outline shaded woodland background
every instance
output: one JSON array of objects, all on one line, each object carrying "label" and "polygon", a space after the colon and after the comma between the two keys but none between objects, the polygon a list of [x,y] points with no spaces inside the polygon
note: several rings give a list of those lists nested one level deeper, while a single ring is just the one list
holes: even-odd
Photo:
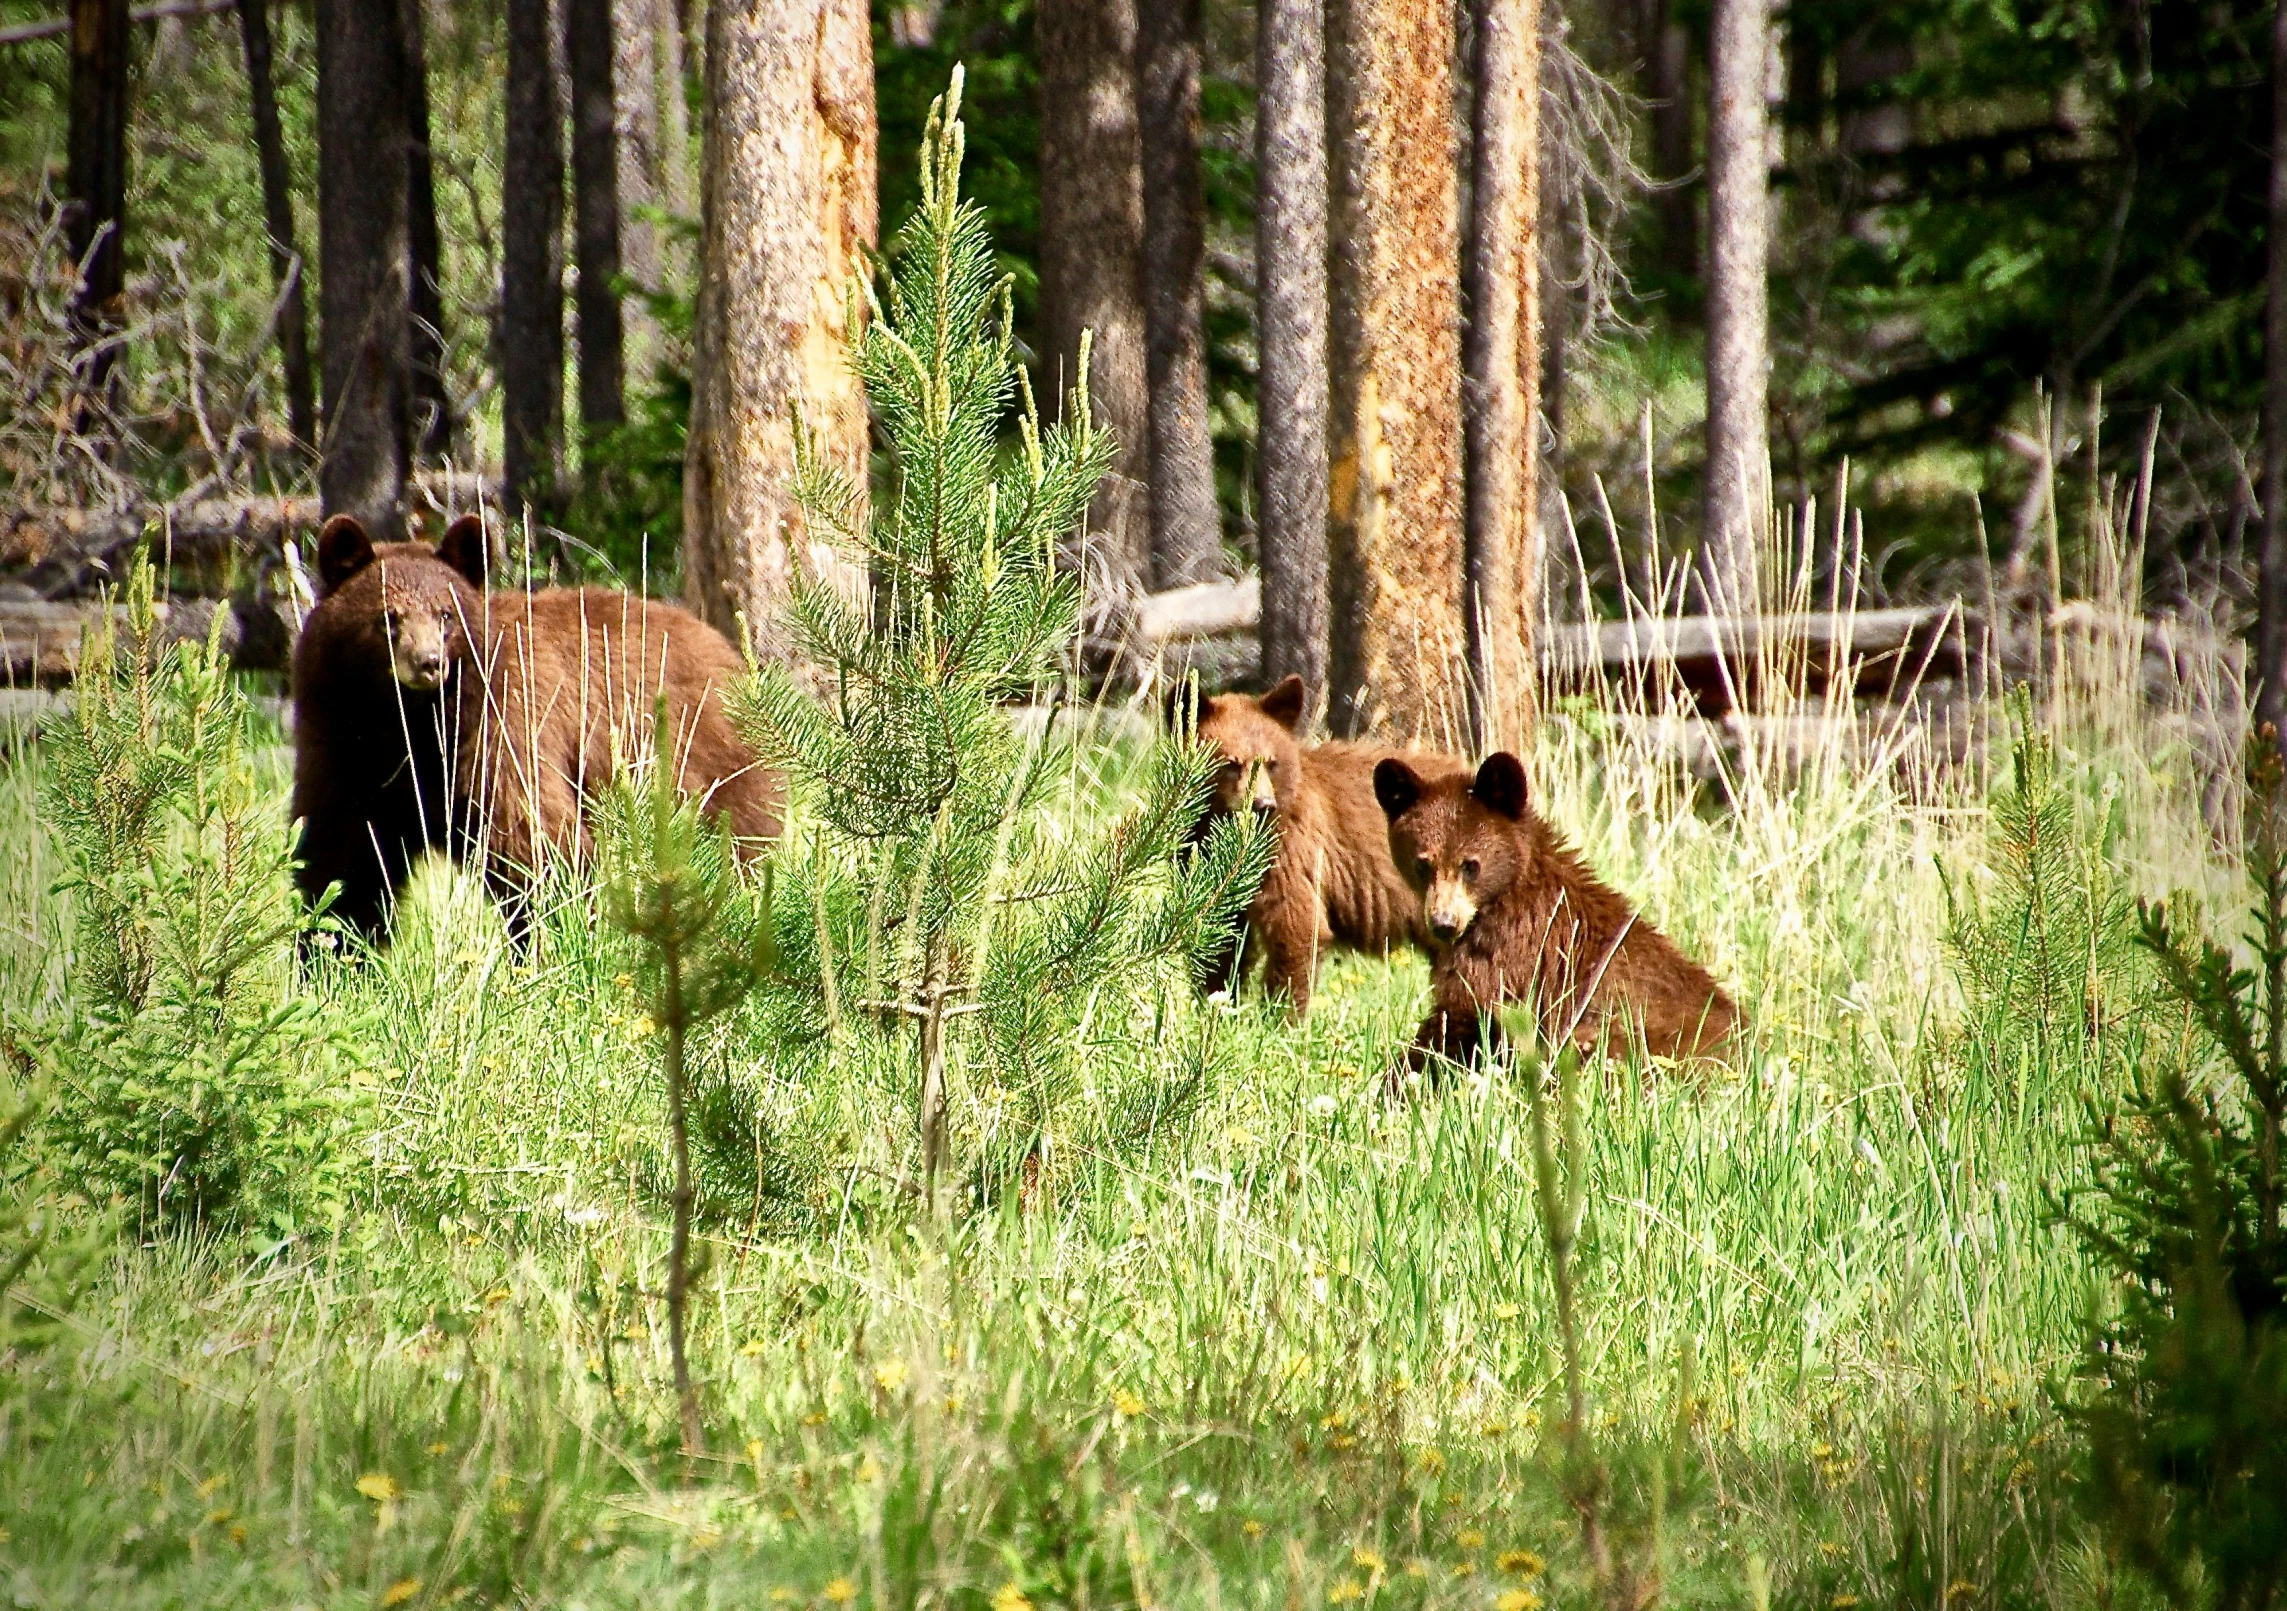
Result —
[{"label": "shaded woodland background", "polygon": [[[74,145],[74,45],[45,0],[0,0],[0,287],[7,346],[0,429],[8,565],[25,575],[60,545],[52,510],[128,510],[279,493],[371,510],[486,495],[533,519],[543,565],[685,588],[725,624],[770,594],[772,530],[795,529],[779,484],[793,449],[786,397],[811,385],[847,272],[911,206],[920,122],[957,61],[966,65],[972,183],[1006,252],[1017,332],[1051,414],[1091,327],[1095,405],[1124,447],[1093,519],[1094,621],[1115,634],[1125,600],[1187,582],[1264,573],[1264,669],[1320,675],[1332,631],[1329,715],[1338,727],[1421,724],[1430,697],[1390,667],[1431,623],[1426,659],[1486,664],[1465,635],[1480,568],[1565,616],[1698,551],[1707,516],[1710,275],[1729,216],[1707,179],[1722,150],[1710,41],[1763,40],[1733,72],[1760,84],[1768,223],[1767,434],[1774,506],[1833,505],[1845,464],[1881,600],[1946,597],[1993,570],[2027,598],[2070,592],[2079,549],[2125,485],[2149,489],[2145,575],[2157,603],[2191,590],[2253,607],[2271,114],[2270,9],[2250,3],[1792,4],[1482,0],[1456,7],[1263,4],[1152,8],[1110,0],[965,0],[872,8],[757,0],[404,0],[402,7],[78,3],[111,98],[75,125],[123,119],[122,172]],[[1266,387],[1263,306],[1294,282],[1317,308],[1320,373]],[[1295,64],[1297,39],[1323,51],[1323,109],[1285,103],[1282,147],[1257,128],[1265,77]],[[1490,363],[1539,428],[1477,443],[1473,363]],[[1327,288],[1292,281],[1314,223],[1277,200],[1326,167]],[[852,464],[867,453],[862,403],[846,386],[806,418]],[[278,161],[265,174],[250,40],[267,33]],[[811,166],[764,172],[739,153],[784,125]],[[1345,488],[1381,453],[1383,506],[1345,522]],[[123,226],[90,232],[87,175],[118,188]],[[1473,349],[1503,293],[1522,301],[1500,353]],[[1516,236],[1472,268],[1494,205]],[[1318,446],[1294,399],[1331,388]],[[389,376],[386,397],[344,387],[361,362]],[[1495,24],[1527,32],[1521,53],[1487,55]],[[1480,542],[1485,500],[1514,527]]]}]

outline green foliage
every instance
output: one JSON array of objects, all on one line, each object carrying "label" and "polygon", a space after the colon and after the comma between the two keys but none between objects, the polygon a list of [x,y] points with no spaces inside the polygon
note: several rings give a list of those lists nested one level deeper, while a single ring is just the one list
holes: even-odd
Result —
[{"label": "green foliage", "polygon": [[2077,1068],[2133,1006],[2138,977],[2130,935],[2131,902],[2105,846],[2119,825],[2117,799],[2104,799],[2100,832],[2084,831],[2073,794],[2058,777],[2055,742],[2033,728],[2028,702],[2017,701],[2012,777],[1992,798],[1992,885],[1983,891],[1946,882],[1950,945],[1968,1009],[1966,1026],[1972,1063],[2001,1088],[2020,1091],[2040,1071]]},{"label": "green foliage", "polygon": [[[798,651],[831,670],[831,694],[822,702],[785,666],[766,669],[739,716],[761,754],[787,771],[852,869],[815,871],[805,941],[788,937],[789,985],[809,1026],[788,1041],[823,1049],[839,1021],[897,1041],[916,1026],[924,1174],[940,1167],[951,1078],[975,1075],[988,1183],[1049,1148],[1049,1127],[1077,1092],[1089,1024],[1111,1038],[1158,1032],[1169,991],[1243,908],[1264,867],[1268,845],[1240,825],[1221,826],[1184,865],[1175,856],[1206,803],[1208,757],[1165,745],[1152,756],[1138,807],[1106,830],[1073,832],[1044,811],[1072,774],[1076,750],[1053,716],[1027,737],[1004,706],[1053,694],[1077,630],[1078,582],[1058,564],[1058,542],[1078,526],[1112,445],[1089,419],[1083,375],[1061,425],[1043,430],[1012,348],[1010,286],[996,273],[982,213],[958,193],[963,144],[957,73],[951,98],[932,114],[922,147],[921,204],[900,241],[885,302],[876,298],[852,357],[892,451],[894,495],[866,516],[859,486],[805,450],[799,485],[812,530],[841,544],[874,578],[870,598],[851,599],[823,576],[798,580],[787,620]],[[1195,1081],[1178,1074],[1166,1104],[1099,1091],[1101,1111],[1171,1115]],[[1001,452],[1004,417],[1021,394],[1014,448]]]},{"label": "green foliage", "polygon": [[282,1234],[338,1218],[349,1196],[358,1105],[344,1078],[356,1060],[350,1024],[296,977],[291,958],[303,921],[290,882],[292,854],[269,788],[252,763],[247,700],[232,681],[218,640],[166,646],[159,635],[150,566],[139,562],[128,585],[125,643],[109,620],[85,641],[73,713],[50,732],[52,766],[42,806],[62,845],[76,937],[69,1004],[61,1020],[11,1025],[52,1082],[56,1101],[37,1132],[53,1168],[91,1200],[132,1202],[146,1228],[187,1225]]},{"label": "green foliage", "polygon": [[[2122,1549],[2179,1605],[2265,1606],[2287,1582],[2287,1179],[2280,1150],[2287,1131],[2287,860],[2272,822],[2250,856],[2253,967],[2241,966],[2223,945],[2181,926],[2162,905],[2143,910],[2135,941],[2155,962],[2165,993],[2184,1010],[2193,1056],[2138,1075],[2116,1112],[2099,1112],[2090,1139],[2097,1165],[2086,1211],[2072,1211],[2069,1223],[2118,1283],[2120,1314],[2097,1332],[2088,1367],[2100,1393],[2085,1415],[2095,1470],[2094,1499]],[[2257,799],[2274,800],[2280,779],[2276,750],[2266,745],[2254,780]]]},{"label": "green foliage", "polygon": [[[111,1239],[113,1229],[105,1216],[79,1211],[62,1202],[26,1135],[48,1101],[42,1088],[21,1089],[0,1073],[0,1359],[41,1349],[54,1341],[94,1263]],[[11,1375],[0,1370],[0,1393]]]}]

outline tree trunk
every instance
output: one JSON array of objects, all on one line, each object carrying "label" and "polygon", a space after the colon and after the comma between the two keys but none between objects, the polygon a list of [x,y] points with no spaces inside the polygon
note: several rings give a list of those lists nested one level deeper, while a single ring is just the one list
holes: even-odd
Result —
[{"label": "tree trunk", "polygon": [[624,420],[622,319],[617,282],[621,271],[619,169],[614,61],[612,0],[565,0],[564,18],[571,101],[578,337],[578,384],[584,465],[595,434]]},{"label": "tree trunk", "polygon": [[1204,205],[1199,153],[1201,44],[1199,0],[1156,0],[1139,8],[1135,71],[1143,204],[1142,265],[1146,315],[1152,587],[1159,591],[1211,579],[1221,569],[1221,541],[1209,423],[1204,324]]},{"label": "tree trunk", "polygon": [[1462,615],[1462,448],[1458,281],[1458,179],[1451,65],[1453,0],[1333,0],[1329,7],[1328,88],[1331,159],[1330,388],[1330,723],[1343,736],[1376,732],[1457,748],[1462,734],[1466,643]]},{"label": "tree trunk", "polygon": [[72,336],[79,351],[81,403],[78,431],[90,430],[95,412],[109,413],[114,400],[118,333],[124,325],[125,256],[123,239],[128,155],[129,12],[127,0],[72,0],[70,47],[70,115],[67,144],[66,237],[79,277],[71,303]]},{"label": "tree trunk", "polygon": [[[657,291],[662,285],[657,228],[645,212],[660,201],[661,138],[658,0],[613,0],[614,89],[621,268],[628,281],[643,291]],[[620,304],[623,327],[623,371],[636,376],[639,387],[657,360],[657,330],[641,298]]]},{"label": "tree trunk", "polygon": [[1694,188],[1687,182],[1693,167],[1693,110],[1690,95],[1691,34],[1672,16],[1672,0],[1650,0],[1645,38],[1647,89],[1652,108],[1652,177],[1662,187],[1654,193],[1660,222],[1661,255],[1670,274],[1687,278],[1697,274],[1699,265],[1697,220]]},{"label": "tree trunk", "polygon": [[563,342],[561,239],[564,174],[559,106],[551,45],[549,0],[507,0],[506,115],[502,185],[503,256],[500,372],[502,396],[504,472],[510,499],[517,505],[553,506],[561,470]]},{"label": "tree trunk", "polygon": [[1257,24],[1257,241],[1259,377],[1257,464],[1259,479],[1258,544],[1261,578],[1260,644],[1265,682],[1301,676],[1311,710],[1325,692],[1328,648],[1327,543],[1328,322],[1327,247],[1328,182],[1325,101],[1323,0],[1262,0]]},{"label": "tree trunk", "polygon": [[1089,381],[1092,417],[1116,440],[1117,453],[1089,511],[1090,557],[1111,589],[1124,594],[1142,589],[1150,576],[1148,409],[1145,318],[1140,296],[1142,204],[1133,66],[1137,25],[1134,0],[1040,0],[1034,19],[1041,83],[1040,211],[1040,385],[1058,413],[1074,382],[1081,332],[1092,331]]},{"label": "tree trunk", "polygon": [[2257,696],[2254,719],[2287,736],[2287,4],[2275,8],[2272,43],[2273,140],[2270,165],[2263,461],[2263,519],[2259,571]]},{"label": "tree trunk", "polygon": [[290,433],[305,452],[317,445],[315,394],[309,355],[303,262],[296,240],[291,180],[276,103],[272,49],[266,0],[239,0],[241,31],[247,65],[251,118],[260,170],[271,270],[279,308],[277,327]]},{"label": "tree trunk", "polygon": [[863,390],[843,351],[849,336],[847,286],[876,237],[876,125],[868,12],[858,0],[714,0],[707,12],[703,233],[692,414],[685,464],[685,595],[710,622],[767,657],[784,653],[775,622],[794,562],[808,550],[793,489],[795,409],[819,456],[866,487],[868,424]]},{"label": "tree trunk", "polygon": [[1701,580],[1711,612],[1752,612],[1760,607],[1758,564],[1768,519],[1767,166],[1765,86],[1769,0],[1714,0],[1710,33],[1709,208],[1706,470]]},{"label": "tree trunk", "polygon": [[424,0],[400,0],[403,27],[407,120],[408,237],[410,258],[410,343],[417,452],[423,458],[440,459],[450,453],[454,423],[446,373],[440,236],[436,210],[430,108],[426,74]]},{"label": "tree trunk", "polygon": [[1470,234],[1463,268],[1469,315],[1462,346],[1468,406],[1464,409],[1465,486],[1464,609],[1471,739],[1478,752],[1521,747],[1531,725],[1530,610],[1537,576],[1540,347],[1538,328],[1540,182],[1539,165],[1540,0],[1474,0]]},{"label": "tree trunk", "polygon": [[400,503],[410,462],[411,404],[407,144],[402,32],[396,8],[356,0],[320,0],[316,15],[319,142],[320,330],[324,434],[319,480],[326,513],[352,513],[376,539],[394,538],[403,531]]}]

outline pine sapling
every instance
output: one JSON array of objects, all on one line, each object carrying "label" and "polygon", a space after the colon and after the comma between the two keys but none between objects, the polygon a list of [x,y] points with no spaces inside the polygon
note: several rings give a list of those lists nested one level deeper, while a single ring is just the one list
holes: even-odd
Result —
[{"label": "pine sapling", "polygon": [[[694,1030],[733,1009],[775,965],[768,871],[755,892],[741,879],[727,824],[710,827],[675,787],[671,763],[654,756],[636,780],[624,780],[607,796],[600,821],[603,862],[602,900],[607,920],[638,946],[637,988],[660,1037],[672,1167],[672,1226],[668,1286],[671,1355],[685,1458],[696,1458],[705,1448],[697,1396],[688,1361],[688,1300],[691,1277],[691,1229],[695,1187],[690,1155],[688,1053]],[[672,731],[662,700],[654,730],[663,737]]]}]

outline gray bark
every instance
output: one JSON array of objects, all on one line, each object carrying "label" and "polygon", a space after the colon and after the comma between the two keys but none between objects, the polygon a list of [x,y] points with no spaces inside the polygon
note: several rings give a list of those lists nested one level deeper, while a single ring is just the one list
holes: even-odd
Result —
[{"label": "gray bark", "polygon": [[400,19],[396,7],[357,0],[319,0],[316,13],[319,142],[320,330],[324,434],[319,480],[326,514],[352,513],[376,539],[394,538],[404,530],[400,505],[411,456],[411,383],[406,99]]},{"label": "gray bark", "polygon": [[1750,611],[1760,606],[1758,563],[1765,542],[1769,503],[1767,289],[1767,118],[1765,97],[1769,0],[1716,0],[1711,13],[1708,220],[1706,473],[1701,582],[1713,610]]},{"label": "gray bark", "polygon": [[552,506],[561,472],[563,357],[562,225],[564,162],[548,0],[507,0],[506,109],[502,187],[502,292],[500,372],[502,397],[505,475],[512,504]]},{"label": "gray bark", "polygon": [[1117,455],[1089,511],[1090,585],[1121,594],[1141,590],[1150,574],[1148,388],[1141,293],[1142,203],[1133,68],[1137,22],[1133,0],[1040,0],[1034,25],[1041,77],[1040,386],[1058,412],[1075,381],[1081,333],[1092,332],[1089,384],[1092,417],[1117,443]]},{"label": "gray bark", "polygon": [[578,388],[584,462],[594,433],[624,420],[624,335],[617,283],[621,272],[618,113],[616,100],[612,0],[564,0],[564,24],[570,85],[578,343]]},{"label": "gray bark", "polygon": [[247,67],[250,111],[260,171],[269,259],[279,308],[277,327],[290,433],[304,451],[314,450],[317,440],[315,393],[308,342],[304,263],[296,239],[291,180],[277,107],[267,0],[237,0]]},{"label": "gray bark", "polygon": [[1257,117],[1258,549],[1262,587],[1260,639],[1264,678],[1302,677],[1313,710],[1324,693],[1327,664],[1328,352],[1327,225],[1328,193],[1322,0],[1262,0],[1257,23]]},{"label": "gray bark", "polygon": [[[614,84],[621,268],[630,283],[649,292],[662,286],[658,230],[646,211],[662,201],[662,148],[658,0],[613,0]],[[657,361],[657,330],[641,298],[622,303],[625,371],[641,385]],[[680,96],[680,82],[672,82],[670,93]]]},{"label": "gray bark", "polygon": [[1209,579],[1220,569],[1221,541],[1209,423],[1204,323],[1204,206],[1199,156],[1201,43],[1199,0],[1153,0],[1139,9],[1135,67],[1143,205],[1142,268],[1146,315],[1152,587],[1166,589]]}]

